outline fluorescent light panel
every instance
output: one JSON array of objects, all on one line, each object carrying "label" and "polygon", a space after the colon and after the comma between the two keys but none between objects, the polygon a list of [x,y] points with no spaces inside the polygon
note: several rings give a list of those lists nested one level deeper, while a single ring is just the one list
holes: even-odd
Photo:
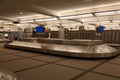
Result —
[{"label": "fluorescent light panel", "polygon": [[111,21],[87,21],[89,22],[85,22],[88,23],[109,23]]},{"label": "fluorescent light panel", "polygon": [[101,16],[108,15],[112,15],[116,14],[115,11],[109,11],[107,12],[99,12],[94,14],[97,16]]},{"label": "fluorescent light panel", "polygon": [[119,24],[111,24],[107,25],[102,25],[108,27],[119,26]]},{"label": "fluorescent light panel", "polygon": [[93,15],[91,14],[80,14],[82,15],[77,15],[77,18],[88,17],[93,17]]},{"label": "fluorescent light panel", "polygon": [[46,18],[44,19],[38,19],[34,21],[47,21],[58,20],[57,18]]},{"label": "fluorescent light panel", "polygon": [[93,24],[98,23],[95,21],[91,21],[89,22],[84,22],[87,23],[92,23],[90,24],[94,23]]},{"label": "fluorescent light panel", "polygon": [[112,22],[120,22],[120,20],[112,20]]},{"label": "fluorescent light panel", "polygon": [[2,24],[14,24],[11,22],[5,22]]},{"label": "fluorescent light panel", "polygon": [[64,16],[58,17],[61,19],[69,19],[80,18],[89,17],[93,17],[93,15],[91,14],[81,14],[77,15],[73,15],[69,16]]},{"label": "fluorescent light panel", "polygon": [[120,13],[120,10],[115,11],[118,13]]},{"label": "fluorescent light panel", "polygon": [[64,16],[58,17],[61,19],[70,19],[77,18],[77,16],[75,15],[71,15],[73,16]]},{"label": "fluorescent light panel", "polygon": [[33,14],[35,15],[24,16],[20,17],[16,17],[21,20],[26,20],[24,21],[29,20],[41,18],[46,18],[51,16],[47,16],[42,14]]},{"label": "fluorescent light panel", "polygon": [[32,20],[28,20],[24,21],[20,21],[20,23],[24,23],[35,22]]},{"label": "fluorescent light panel", "polygon": [[98,21],[101,23],[110,23],[110,21]]},{"label": "fluorescent light panel", "polygon": [[105,4],[94,6],[89,7],[89,6],[84,8],[80,8],[71,10],[72,9],[68,10],[61,11],[61,13],[66,13],[78,11],[80,10],[93,9],[97,8],[97,9],[105,7],[105,8],[108,7],[109,9],[110,6],[114,6],[113,7],[117,5],[120,5],[120,2],[114,2],[116,3]]}]

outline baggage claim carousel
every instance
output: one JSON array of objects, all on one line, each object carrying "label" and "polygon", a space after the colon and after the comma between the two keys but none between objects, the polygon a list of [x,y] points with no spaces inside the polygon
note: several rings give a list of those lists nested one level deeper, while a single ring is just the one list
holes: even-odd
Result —
[{"label": "baggage claim carousel", "polygon": [[5,38],[0,38],[0,43],[3,43],[10,42],[10,40]]},{"label": "baggage claim carousel", "polygon": [[113,57],[119,55],[120,51],[114,48],[107,45],[108,44],[103,43],[103,41],[99,40],[86,40],[76,39],[72,40],[62,39],[54,39],[50,38],[52,39],[46,38],[31,38],[29,39],[22,39],[19,41],[13,41],[9,43],[6,44],[5,47],[10,48],[25,50],[40,52],[44,53],[51,54],[66,56],[72,57],[89,58],[108,58]]}]

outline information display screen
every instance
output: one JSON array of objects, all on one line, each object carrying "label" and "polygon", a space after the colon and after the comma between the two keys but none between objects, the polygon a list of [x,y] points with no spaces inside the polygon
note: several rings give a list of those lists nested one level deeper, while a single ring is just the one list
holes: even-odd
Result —
[{"label": "information display screen", "polygon": [[36,29],[36,32],[44,32],[44,27],[42,26],[38,26],[34,29]]},{"label": "information display screen", "polygon": [[98,33],[103,33],[104,31],[105,26],[104,28],[104,26],[100,26],[96,28],[96,29]]}]

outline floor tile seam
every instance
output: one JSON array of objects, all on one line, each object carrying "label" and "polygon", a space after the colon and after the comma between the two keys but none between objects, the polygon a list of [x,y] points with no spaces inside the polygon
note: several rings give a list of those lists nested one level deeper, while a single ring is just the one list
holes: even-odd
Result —
[{"label": "floor tile seam", "polygon": [[19,55],[11,53],[10,54],[15,56],[22,57],[26,58],[26,57]]},{"label": "floor tile seam", "polygon": [[80,78],[89,72],[98,67],[105,63],[107,61],[103,61],[105,62],[102,62],[91,68],[86,71],[82,74],[80,74],[75,77],[71,78],[71,80],[78,80],[76,79]]},{"label": "floor tile seam", "polygon": [[52,64],[61,66],[73,69],[77,70],[88,71],[86,69],[78,68],[65,65],[57,63],[50,63]]},{"label": "floor tile seam", "polygon": [[0,54],[1,55],[8,55],[8,53],[2,53],[4,54]]},{"label": "floor tile seam", "polygon": [[45,62],[52,63],[62,61],[66,59],[63,59],[51,62],[43,60],[32,58],[34,57],[27,57],[27,58],[39,61],[44,61]]},{"label": "floor tile seam", "polygon": [[33,58],[29,57],[25,57],[28,59],[32,59],[33,60],[45,62],[50,63],[49,61],[46,61]]},{"label": "floor tile seam", "polygon": [[116,78],[120,79],[120,76],[117,76],[104,73],[95,71],[89,71],[91,72],[103,75]]},{"label": "floor tile seam", "polygon": [[28,56],[31,58],[42,56],[43,55],[36,55],[34,56]]},{"label": "floor tile seam", "polygon": [[[17,56],[24,57],[26,56],[22,56],[17,54],[7,52],[3,52],[1,53],[8,54]],[[41,55],[37,55],[35,56],[27,56],[30,57],[36,57]]]},{"label": "floor tile seam", "polygon": [[6,52],[10,51],[17,52],[15,50],[9,49],[8,50],[4,48],[4,49],[1,50],[4,52],[5,52],[8,51]]},{"label": "floor tile seam", "polygon": [[[104,61],[95,61],[95,62],[104,62]],[[94,60],[93,60],[94,61]],[[106,61],[106,60],[105,60]]]},{"label": "floor tile seam", "polygon": [[116,63],[109,62],[105,62],[108,63],[116,65],[120,65],[120,64]]},{"label": "floor tile seam", "polygon": [[[11,55],[19,57],[23,57],[24,56],[15,55],[12,53],[4,53],[4,55]],[[0,55],[1,55],[1,54],[0,53]],[[2,55],[3,55],[3,54],[2,53]]]},{"label": "floor tile seam", "polygon": [[5,52],[1,51],[3,52],[0,51],[1,53],[6,54],[10,54],[12,53]]},{"label": "floor tile seam", "polygon": [[[21,52],[11,52],[13,53],[9,52],[6,52],[2,51],[2,53],[10,54],[19,53]],[[23,52],[24,52],[24,51],[23,50]]]},{"label": "floor tile seam", "polygon": [[[85,69],[80,68],[76,68],[76,69],[80,70],[78,69],[82,70],[89,71],[97,67],[98,67],[106,62],[106,61],[102,62],[101,62],[95,66],[87,70]],[[52,63],[55,64],[64,66],[68,66],[63,64],[58,63]],[[74,68],[76,67],[71,67]],[[70,67],[69,65],[68,67]]]},{"label": "floor tile seam", "polygon": [[1,62],[6,62],[18,60],[27,59],[38,61],[43,61],[41,62],[49,63],[49,62],[41,60],[38,60],[27,57],[22,57],[18,59],[14,59],[6,61],[0,61]]},{"label": "floor tile seam", "polygon": [[84,71],[86,72],[81,73],[76,76],[73,77],[69,80],[77,80],[77,79],[82,77],[83,76],[88,73],[88,71]]},{"label": "floor tile seam", "polygon": [[[27,57],[16,54],[12,53],[4,53],[7,54],[14,55],[15,56],[27,58]],[[39,55],[35,56],[27,56],[30,57],[37,57]]]},{"label": "floor tile seam", "polygon": [[108,61],[103,61],[105,62],[102,62],[89,69],[88,71],[91,71],[96,68],[102,65]]},{"label": "floor tile seam", "polygon": [[120,65],[120,64],[116,64],[116,63],[108,62],[112,59],[107,59],[109,60],[105,61],[105,63],[115,64],[115,65]]},{"label": "floor tile seam", "polygon": [[102,75],[110,77],[116,78],[120,79],[120,77],[116,76],[103,73],[99,72],[91,71],[86,71],[82,73],[81,73],[75,77],[74,77],[69,80],[77,80],[77,79],[82,77],[88,73],[90,72]]},{"label": "floor tile seam", "polygon": [[[111,63],[109,62],[105,61],[108,63]],[[13,55],[15,54],[11,54],[10,52],[11,55]],[[17,56],[19,56],[18,54]],[[24,57],[23,55],[22,57]],[[32,55],[32,57],[33,57],[33,56]],[[26,58],[26,57],[25,56],[25,58]],[[9,54],[9,53],[8,53],[8,54]]]},{"label": "floor tile seam", "polygon": [[[33,57],[41,56],[42,55],[32,56],[27,57],[15,54],[11,53],[5,53],[8,54],[20,57],[24,58],[31,59],[35,60],[40,61],[51,63],[53,62],[51,62],[42,60],[34,59]],[[55,62],[57,62],[56,60]],[[58,61],[59,61],[59,60],[58,59]]]},{"label": "floor tile seam", "polygon": [[47,63],[40,65],[29,68],[19,70],[15,71],[12,72],[16,73],[21,72],[33,69],[41,67],[49,64],[50,63]]},{"label": "floor tile seam", "polygon": [[[33,57],[42,56],[40,55],[37,55],[33,56],[28,56],[28,58],[31,57],[32,58]],[[24,55],[23,57],[25,57]],[[18,56],[19,56],[19,55],[18,54]],[[27,59],[27,56],[26,57]]]},{"label": "floor tile seam", "polygon": [[17,58],[19,59],[14,59],[2,61],[0,61],[2,63],[12,61],[24,59],[25,58]]},{"label": "floor tile seam", "polygon": [[[7,52],[3,52],[2,50],[2,53],[14,55],[14,53]],[[19,56],[19,55],[18,54],[18,56]]]},{"label": "floor tile seam", "polygon": [[49,63],[55,63],[61,61],[68,60],[66,59],[63,59],[59,60],[51,62]]},{"label": "floor tile seam", "polygon": [[[39,67],[41,67],[47,65],[52,64],[54,63],[49,63],[48,61],[48,63],[41,65],[34,67],[21,70],[15,71],[14,70],[15,73],[20,72],[27,70],[33,69]],[[78,69],[83,71],[85,70],[82,69]],[[67,67],[70,68],[72,67]],[[57,63],[56,65],[58,65]],[[66,67],[65,65],[64,67]]]}]

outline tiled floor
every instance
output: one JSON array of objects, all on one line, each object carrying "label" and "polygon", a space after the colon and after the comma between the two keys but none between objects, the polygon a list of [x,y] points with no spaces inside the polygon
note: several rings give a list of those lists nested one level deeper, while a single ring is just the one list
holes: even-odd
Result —
[{"label": "tiled floor", "polygon": [[48,55],[32,52],[23,51],[19,50],[7,49],[3,47],[3,44],[0,44],[0,68],[6,69],[14,72],[15,73],[24,77],[31,80],[120,80],[120,55],[116,57],[111,59],[97,60],[93,60],[75,59],[72,58],[72,59],[64,57],[60,57],[51,55]]}]

